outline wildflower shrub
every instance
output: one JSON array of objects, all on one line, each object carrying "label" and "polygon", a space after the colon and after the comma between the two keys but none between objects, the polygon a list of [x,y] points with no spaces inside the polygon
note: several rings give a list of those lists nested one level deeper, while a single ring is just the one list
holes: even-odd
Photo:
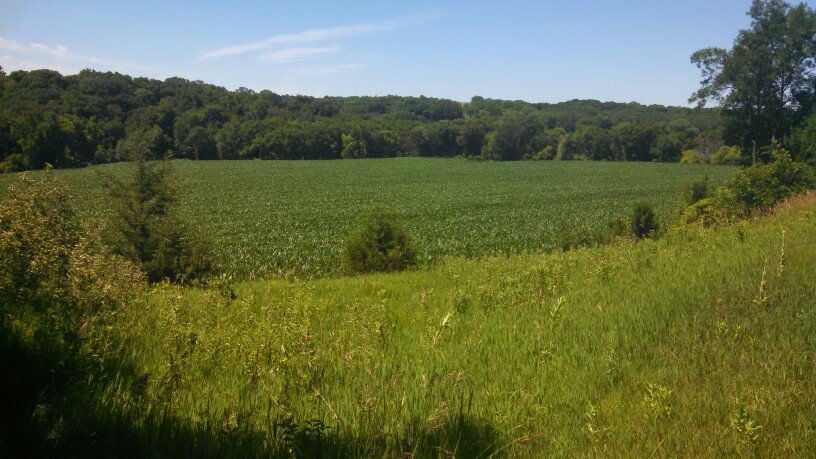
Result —
[{"label": "wildflower shrub", "polygon": [[358,273],[400,271],[415,266],[417,262],[417,256],[411,240],[392,212],[382,206],[378,206],[372,211],[359,230],[349,241],[344,254],[344,263],[348,272]]},{"label": "wildflower shrub", "polygon": [[171,179],[171,170],[165,162],[149,162],[141,159],[136,161],[135,167],[129,181],[121,181],[109,176],[107,186],[117,203],[115,228],[113,238],[118,252],[139,264],[150,282],[169,280],[176,283],[188,282],[205,276],[213,271],[209,247],[198,237],[193,236],[186,224],[180,220],[174,212],[177,199],[177,191]]}]

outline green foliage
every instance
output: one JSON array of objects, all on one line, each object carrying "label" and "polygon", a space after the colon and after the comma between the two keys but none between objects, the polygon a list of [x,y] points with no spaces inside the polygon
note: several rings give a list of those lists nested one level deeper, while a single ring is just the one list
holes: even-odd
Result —
[{"label": "green foliage", "polygon": [[0,172],[5,173],[22,171],[28,169],[28,163],[25,157],[20,153],[13,153],[5,158],[0,164]]},{"label": "green foliage", "polygon": [[560,160],[570,160],[574,159],[576,147],[572,138],[566,137],[566,136],[562,138],[557,147],[555,159]]},{"label": "green foliage", "polygon": [[683,200],[686,205],[690,205],[709,197],[711,193],[708,175],[704,176],[688,185],[683,192]]},{"label": "green foliage", "polygon": [[595,228],[591,228],[587,226],[583,226],[577,229],[565,227],[561,229],[556,243],[557,247],[564,251],[568,251],[580,247],[592,247],[610,243],[617,239],[627,237],[631,235],[631,225],[627,223],[627,219],[623,218],[614,218],[608,221],[606,227]]},{"label": "green foliage", "polygon": [[118,251],[140,265],[149,281],[158,282],[167,279],[173,282],[187,282],[206,275],[213,269],[207,245],[196,239],[174,211],[178,193],[171,179],[171,171],[167,163],[142,161],[136,161],[129,181],[122,181],[112,177],[108,177],[107,188],[117,203],[115,237]]},{"label": "green foliage", "polygon": [[731,165],[736,166],[745,165],[750,162],[750,158],[746,158],[739,147],[735,146],[722,146],[711,156],[711,164],[718,165]]},{"label": "green foliage", "polygon": [[652,205],[646,202],[640,202],[633,207],[631,221],[632,234],[638,239],[651,237],[660,228]]},{"label": "green foliage", "polygon": [[698,224],[704,227],[712,226],[727,221],[728,217],[725,207],[721,199],[714,197],[707,197],[687,205],[682,212],[679,221],[679,225],[693,225]]},{"label": "green foliage", "polygon": [[[11,443],[28,441],[41,456],[95,457],[112,455],[254,457],[412,457],[693,456],[737,457],[742,455],[793,456],[816,448],[811,422],[816,416],[816,385],[813,356],[816,240],[816,202],[812,196],[780,214],[705,231],[678,231],[656,241],[635,244],[625,241],[592,249],[482,258],[478,260],[456,259],[419,271],[296,281],[276,280],[241,282],[234,287],[239,299],[227,303],[218,292],[167,285],[156,286],[138,308],[123,308],[105,320],[86,323],[89,368],[72,379],[68,390],[57,394],[49,384],[6,393],[3,402],[31,394],[24,411],[2,410],[0,427],[37,421],[43,427],[30,437],[3,436]],[[0,369],[12,362],[41,362],[45,381],[61,380],[70,361],[20,351],[35,349],[49,335],[42,332],[17,347],[1,347]],[[17,315],[11,325],[14,333],[0,333],[0,346],[9,336],[24,335],[38,324]],[[0,379],[3,389],[18,380],[19,372],[14,377]]]},{"label": "green foliage", "polygon": [[417,256],[410,239],[405,231],[399,224],[394,214],[390,211],[381,206],[374,209],[363,223],[359,231],[350,238],[344,253],[344,260],[346,268],[349,272],[360,273],[401,271],[417,264]]},{"label": "green foliage", "polygon": [[653,421],[668,417],[672,414],[672,405],[670,401],[672,395],[672,391],[666,387],[658,384],[649,383],[642,401],[642,403],[646,411],[644,416]]},{"label": "green foliage", "polygon": [[729,421],[738,441],[741,445],[749,448],[749,451],[755,447],[759,440],[762,427],[757,422],[747,408],[744,402],[736,400],[737,409],[729,415]]},{"label": "green foliage", "polygon": [[786,198],[816,186],[816,175],[812,167],[802,163],[793,162],[787,150],[775,143],[771,149],[772,162],[762,165],[747,167],[737,172],[725,186],[723,192],[723,197],[731,213],[740,216],[748,215],[756,209],[765,209]]},{"label": "green foliage", "polygon": [[704,164],[708,163],[708,159],[701,153],[696,150],[691,149],[683,151],[680,163],[685,164]]},{"label": "green foliage", "polygon": [[816,114],[812,114],[807,118],[788,135],[785,139],[785,144],[792,154],[794,160],[800,162],[805,162],[816,166]]},{"label": "green foliage", "polygon": [[0,249],[3,295],[6,304],[19,300],[24,304],[45,305],[56,303],[68,296],[66,281],[72,249],[79,243],[80,234],[73,208],[69,204],[68,190],[48,172],[42,180],[35,180],[23,175],[12,187],[0,210]]},{"label": "green foliage", "polygon": [[537,118],[529,113],[514,113],[505,116],[501,119],[495,131],[488,138],[488,142],[485,147],[484,156],[489,159],[502,160],[520,160],[532,152],[531,140],[539,129]]},{"label": "green foliage", "polygon": [[54,178],[52,172],[48,171],[42,178],[32,178],[24,175],[12,184],[6,196],[0,204],[0,301],[3,309],[45,308],[58,310],[60,318],[70,324],[71,320],[79,315],[99,309],[123,304],[137,288],[141,280],[137,270],[124,260],[113,255],[99,240],[98,229],[90,226],[83,227],[70,203],[71,198],[65,185]]},{"label": "green foliage", "polygon": [[550,145],[544,146],[544,148],[528,158],[532,160],[551,160],[556,158],[557,150]]},{"label": "green foliage", "polygon": [[[604,234],[608,221],[625,215],[628,231],[631,207],[639,200],[650,199],[660,219],[668,219],[676,209],[678,198],[688,183],[708,175],[712,187],[721,185],[734,172],[735,168],[651,163],[573,162],[518,162],[498,163],[426,158],[400,158],[392,160],[368,159],[357,161],[267,161],[172,161],[171,181],[178,190],[177,217],[195,230],[197,240],[204,234],[212,243],[213,263],[238,278],[291,277],[308,278],[339,274],[343,245],[336,243],[356,231],[360,216],[368,210],[374,197],[408,219],[404,223],[422,256],[421,262],[432,264],[449,256],[477,257],[558,248],[560,237],[585,227],[593,234]],[[105,174],[129,184],[134,168],[126,163],[82,169],[55,171],[56,175],[68,183],[77,195],[78,210],[83,219],[111,220],[120,206],[102,186]],[[0,176],[0,187],[14,177]]]},{"label": "green foliage", "polygon": [[816,65],[812,51],[816,46],[816,12],[804,2],[795,5],[779,0],[754,0],[748,13],[752,20],[750,27],[740,31],[731,49],[709,48],[698,51],[692,55],[691,60],[702,72],[701,88],[693,94],[690,100],[702,106],[711,100],[718,102],[722,109],[725,142],[738,145],[747,151],[755,151],[771,144],[772,140],[781,138],[788,134],[797,120],[809,115],[816,96],[812,78]]},{"label": "green foliage", "polygon": [[556,244],[558,248],[566,252],[572,249],[582,247],[593,246],[597,244],[600,235],[591,231],[590,229],[584,226],[585,227],[573,228],[565,228],[560,231]]},{"label": "green foliage", "polygon": [[682,195],[680,215],[677,223],[681,226],[698,224],[704,227],[707,227],[727,220],[727,215],[723,201],[719,196],[712,196],[714,193],[709,182],[708,176],[704,177],[689,184],[683,192]]},{"label": "green foliage", "polygon": [[343,149],[341,154],[344,159],[356,159],[368,157],[365,140],[358,136],[350,134],[343,134],[342,139]]},{"label": "green foliage", "polygon": [[266,91],[230,90],[174,77],[163,81],[86,70],[68,77],[47,69],[0,76],[0,160],[3,170],[43,168],[47,162],[60,169],[142,157],[149,159],[180,158],[195,159],[326,159],[410,156],[463,157],[494,160],[551,159],[560,151],[559,159],[582,158],[599,160],[678,161],[682,151],[696,146],[701,140],[717,136],[717,110],[615,103],[590,100],[548,104],[475,98],[469,103],[423,97],[331,97],[283,96]]},{"label": "green foliage", "polygon": [[163,132],[159,126],[147,127],[131,133],[126,137],[117,142],[116,151],[116,158],[123,160],[137,160],[141,158],[152,160],[163,159],[171,155],[170,147],[171,143],[167,135]]},{"label": "green foliage", "polygon": [[609,240],[611,240],[622,237],[625,237],[631,234],[631,226],[627,225],[626,218],[616,218],[609,221],[607,225],[607,233]]},{"label": "green foliage", "polygon": [[758,211],[765,210],[785,199],[816,187],[816,172],[813,167],[806,164],[792,161],[788,152],[777,143],[773,143],[770,149],[770,154],[773,160],[768,163],[744,168],[735,173],[725,185],[711,192],[706,182],[696,182],[684,192],[684,203],[686,207],[682,210],[679,220],[680,225],[698,224],[705,227],[736,220],[750,216]]}]

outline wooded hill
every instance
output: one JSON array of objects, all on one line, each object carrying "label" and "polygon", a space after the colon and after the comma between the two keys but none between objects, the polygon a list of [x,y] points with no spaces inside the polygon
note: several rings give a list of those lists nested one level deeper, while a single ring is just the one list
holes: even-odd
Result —
[{"label": "wooded hill", "polygon": [[554,104],[474,98],[468,103],[425,97],[316,97],[279,95],[268,90],[257,92],[243,87],[233,91],[203,82],[171,77],[163,81],[87,69],[75,75],[63,75],[53,70],[16,71],[6,74],[0,70],[0,160],[5,171],[43,168],[46,163],[58,168],[125,160],[137,153],[151,158],[230,159],[326,159],[405,156],[460,156],[499,160],[540,159],[579,159],[643,161],[679,161],[684,150],[694,148],[708,156],[721,145],[718,110],[579,100]]}]

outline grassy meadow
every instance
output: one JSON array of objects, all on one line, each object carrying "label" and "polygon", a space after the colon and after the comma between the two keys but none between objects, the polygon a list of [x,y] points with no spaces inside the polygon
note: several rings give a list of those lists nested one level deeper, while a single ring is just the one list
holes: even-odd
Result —
[{"label": "grassy meadow", "polygon": [[[468,257],[540,251],[557,245],[560,237],[583,230],[594,231],[603,229],[611,219],[627,215],[636,201],[652,202],[661,218],[676,211],[681,190],[692,181],[708,175],[712,185],[719,185],[734,171],[733,167],[661,163],[553,161],[539,162],[483,162],[433,158],[400,158],[345,161],[174,161],[175,176],[181,192],[181,212],[199,233],[212,241],[219,264],[240,278],[299,277],[317,277],[338,272],[338,259],[349,235],[356,230],[361,216],[377,203],[389,206],[401,217],[409,233],[413,236],[423,259],[431,262],[443,256]],[[129,164],[115,164],[55,172],[75,190],[78,209],[85,218],[105,217],[111,202],[101,185],[105,175],[120,176],[128,171]],[[0,176],[0,187],[14,178],[14,174]]]},{"label": "grassy meadow", "polygon": [[[158,286],[133,307],[114,311],[89,326],[85,350],[109,371],[105,377],[89,376],[69,398],[80,418],[69,431],[54,423],[52,440],[65,452],[78,445],[143,454],[236,456],[259,455],[399,456],[408,452],[421,456],[462,457],[562,455],[707,456],[751,455],[808,456],[816,450],[816,232],[816,194],[781,205],[773,215],[713,230],[687,228],[657,240],[621,241],[602,247],[481,259],[453,259],[413,272],[304,280],[247,281],[236,285],[236,299],[217,291]],[[37,413],[47,420],[48,407]],[[37,339],[34,331],[22,341]]]},{"label": "grassy meadow", "polygon": [[[752,0],[746,17],[723,1],[705,11],[679,2],[616,15],[621,8],[564,8],[462,5],[458,15],[432,14],[438,5],[388,5],[393,17],[367,18],[377,5],[327,5],[316,13],[291,2],[285,12],[256,5],[196,5],[194,27],[173,15],[181,5],[84,6],[74,1],[56,8],[8,8],[23,34],[0,39],[0,149],[0,458],[377,458],[816,457],[816,2]],[[487,21],[503,29],[501,40],[490,40],[490,54],[502,53],[500,71],[468,71],[486,45],[474,39]],[[362,96],[285,95],[251,86],[272,71],[280,87],[328,94],[363,88]],[[706,47],[685,55],[709,30],[730,30],[743,23],[730,48]],[[616,53],[635,28],[652,32],[636,59]],[[699,86],[691,92],[674,67],[656,68],[673,61],[690,63],[700,71]],[[588,46],[622,72],[586,72]],[[554,87],[544,68],[525,63],[557,56],[563,71]],[[682,106],[612,102],[644,91],[647,99],[680,100]],[[518,101],[466,95],[468,86],[517,95]],[[520,15],[568,24],[571,34],[558,33]],[[453,89],[460,101],[430,96],[369,95],[397,91],[443,95]],[[574,99],[570,93],[598,91],[607,101]],[[187,80],[147,63],[172,63]],[[129,47],[117,58],[117,46],[143,42],[175,45]],[[395,88],[388,77],[395,71],[409,75]],[[81,36],[111,41],[101,49]],[[235,90],[204,82],[208,74]]]}]

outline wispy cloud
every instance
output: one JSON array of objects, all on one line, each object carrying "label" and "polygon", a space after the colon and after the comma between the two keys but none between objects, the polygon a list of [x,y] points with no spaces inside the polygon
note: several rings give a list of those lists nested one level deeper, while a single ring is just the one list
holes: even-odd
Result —
[{"label": "wispy cloud", "polygon": [[313,29],[295,33],[278,35],[265,39],[248,43],[223,47],[200,53],[199,59],[203,60],[241,54],[268,49],[279,45],[325,41],[357,36],[373,34],[425,23],[435,18],[434,17],[411,17],[378,22],[349,25],[317,29]]},{"label": "wispy cloud", "polygon": [[[170,74],[167,70],[158,67],[142,65],[132,62],[110,60],[82,54],[73,53],[64,45],[51,46],[38,43],[24,44],[17,41],[0,37],[0,49],[17,56],[7,54],[3,55],[4,69],[7,65],[9,70],[31,70],[35,68],[56,68],[64,73],[75,73],[79,67],[89,64],[109,70],[124,71],[138,71],[163,74]],[[43,62],[42,59],[49,60],[53,62]]]},{"label": "wispy cloud", "polygon": [[277,64],[308,59],[329,54],[336,54],[339,50],[339,46],[330,46],[328,47],[305,47],[284,49],[260,55],[256,60]]},{"label": "wispy cloud", "polygon": [[356,63],[350,63],[344,64],[326,66],[304,67],[292,72],[289,76],[293,78],[316,75],[321,76],[337,74],[349,74],[366,67],[366,64]]},{"label": "wispy cloud", "polygon": [[49,68],[57,70],[64,74],[74,74],[79,72],[82,68],[63,63],[63,64],[57,66],[35,59],[21,58],[8,54],[2,54],[0,57],[0,66],[7,72],[18,70],[30,71],[40,69]]},{"label": "wispy cloud", "polygon": [[17,53],[22,53],[48,55],[53,57],[64,58],[69,55],[67,47],[63,46],[52,47],[37,43],[26,45],[20,43],[16,41],[0,37],[0,49]]}]

